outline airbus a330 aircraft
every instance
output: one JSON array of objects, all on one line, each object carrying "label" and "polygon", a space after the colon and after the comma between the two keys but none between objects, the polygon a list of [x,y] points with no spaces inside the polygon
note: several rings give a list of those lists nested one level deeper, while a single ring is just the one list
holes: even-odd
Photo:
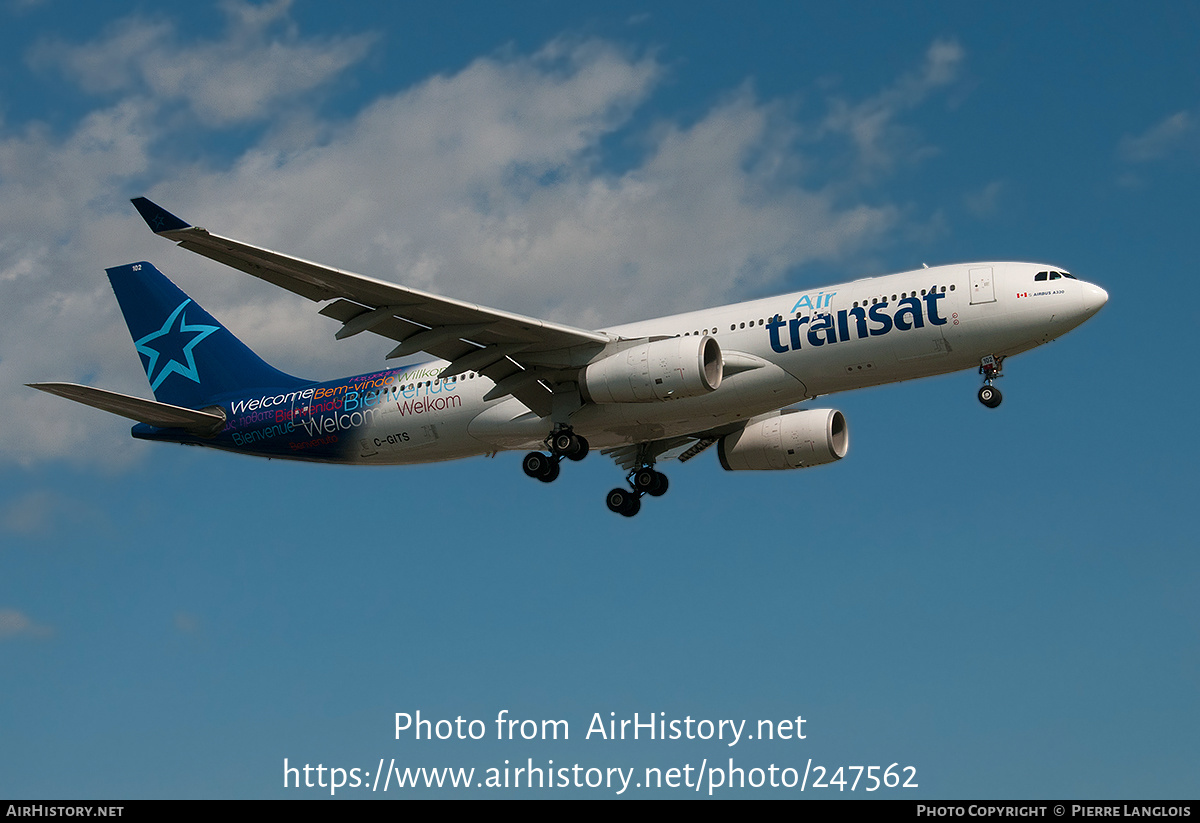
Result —
[{"label": "airbus a330 aircraft", "polygon": [[327,382],[299,379],[270,367],[147,262],[106,270],[157,401],[66,383],[36,383],[33,387],[138,421],[132,436],[276,458],[359,464],[413,464],[525,449],[524,473],[545,483],[557,479],[563,458],[576,462],[598,447],[627,472],[628,485],[608,492],[607,507],[627,517],[638,513],[642,495],[661,496],[669,484],[655,466],[664,459],[688,460],[715,443],[725,470],[797,469],[836,461],[848,452],[848,424],[839,410],[786,408],[821,395],[977,367],[984,380],[977,398],[992,409],[1002,401],[994,382],[1006,357],[1048,342],[1087,320],[1107,302],[1107,292],[1051,265],[993,261],[934,267],[592,331],[538,320],[363,277],[219,236],[185,222],[143,197],[133,204],[155,233],[191,250],[325,305],[320,313],[341,323],[336,339],[369,332],[394,341],[389,360],[424,352],[441,359]]}]

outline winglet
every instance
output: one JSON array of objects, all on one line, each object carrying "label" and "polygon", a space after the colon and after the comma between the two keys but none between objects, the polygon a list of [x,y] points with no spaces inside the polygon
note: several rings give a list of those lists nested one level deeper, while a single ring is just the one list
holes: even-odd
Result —
[{"label": "winglet", "polygon": [[190,228],[189,224],[162,208],[145,197],[138,197],[131,200],[133,204],[150,228],[156,233],[160,234],[164,232]]}]

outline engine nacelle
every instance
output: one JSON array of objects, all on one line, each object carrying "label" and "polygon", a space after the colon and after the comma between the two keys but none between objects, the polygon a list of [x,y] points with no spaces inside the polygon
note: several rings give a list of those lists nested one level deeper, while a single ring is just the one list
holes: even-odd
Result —
[{"label": "engine nacelle", "polygon": [[698,396],[716,390],[721,383],[723,372],[722,354],[715,338],[708,336],[687,336],[655,341],[625,349],[588,365],[581,374],[581,387],[586,397],[597,404],[662,401]]},{"label": "engine nacelle", "polygon": [[718,454],[722,467],[727,470],[760,470],[793,469],[829,463],[844,457],[848,449],[848,428],[844,415],[839,411],[831,409],[814,409],[791,412],[785,412],[771,418],[748,424],[742,431],[722,437],[718,443]]}]

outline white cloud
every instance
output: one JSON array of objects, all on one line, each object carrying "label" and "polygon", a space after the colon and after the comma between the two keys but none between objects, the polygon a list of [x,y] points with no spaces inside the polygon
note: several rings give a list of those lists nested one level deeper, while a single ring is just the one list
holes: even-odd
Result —
[{"label": "white cloud", "polygon": [[1141,163],[1156,160],[1166,156],[1185,144],[1196,133],[1196,124],[1194,115],[1185,110],[1172,114],[1139,135],[1123,137],[1119,145],[1120,154],[1126,160],[1133,163]]},{"label": "white cloud", "polygon": [[978,190],[967,193],[964,197],[964,202],[969,212],[977,217],[986,217],[995,213],[998,207],[999,201],[1005,187],[1002,181],[997,180],[990,182]]},{"label": "white cloud", "polygon": [[287,17],[290,0],[258,5],[229,0],[220,4],[227,17],[227,31],[222,39],[184,45],[173,22],[135,17],[121,20],[95,41],[73,46],[59,41],[42,41],[32,51],[31,60],[37,66],[57,66],[91,92],[133,92],[152,96],[160,102],[183,101],[203,123],[214,126],[264,119],[274,114],[278,106],[327,82],[363,57],[375,38],[365,35],[319,39],[300,39]]},{"label": "white cloud", "polygon": [[0,641],[17,638],[26,638],[43,639],[53,635],[53,628],[45,625],[36,623],[25,614],[15,609],[0,609]]},{"label": "white cloud", "polygon": [[0,519],[0,524],[7,531],[26,535],[45,531],[50,527],[57,500],[51,492],[40,490],[27,493],[7,504]]},{"label": "white cloud", "polygon": [[[0,510],[0,530],[34,539],[51,537],[60,528],[83,528],[94,534],[113,532],[113,522],[106,512],[85,499],[71,499],[53,489],[30,489],[7,501]],[[87,437],[87,418],[83,417],[78,430],[72,429],[72,424],[64,425],[56,423],[52,415],[36,421],[36,426],[49,429],[64,437]]]},{"label": "white cloud", "polygon": [[183,634],[194,635],[200,631],[200,619],[193,613],[182,611],[177,611],[173,618],[173,624],[176,630]]},{"label": "white cloud", "polygon": [[876,95],[859,102],[838,101],[824,123],[824,129],[845,134],[854,142],[858,155],[857,161],[861,171],[869,173],[892,168],[903,151],[919,159],[928,149],[911,146],[912,133],[896,124],[899,115],[920,105],[936,89],[949,85],[957,78],[965,53],[961,46],[954,40],[940,40],[934,42],[926,52],[924,64],[919,71],[905,74]]},{"label": "white cloud", "polygon": [[[162,114],[162,98],[185,93],[201,122],[222,123],[206,106],[205,91],[147,78],[148,57],[127,60],[110,88],[120,99],[91,113],[59,138],[34,125],[0,142],[0,217],[11,230],[0,242],[0,386],[0,412],[11,422],[0,436],[0,454],[12,461],[82,455],[111,464],[134,455],[123,422],[17,385],[37,380],[74,380],[147,396],[148,390],[101,267],[148,258],[271,363],[304,376],[326,378],[376,367],[387,347],[369,334],[334,344],[335,324],[316,315],[314,305],[153,238],[124,198],[140,179],[158,180],[146,194],[198,225],[270,248],[480,303],[592,327],[717,304],[774,288],[797,267],[816,260],[844,261],[869,252],[902,223],[906,203],[863,204],[856,187],[883,170],[901,113],[952,80],[963,53],[954,43],[934,43],[920,71],[900,78],[867,102],[831,104],[832,114],[813,124],[799,122],[787,101],[762,101],[748,87],[735,90],[691,124],[661,121],[640,138],[645,154],[620,174],[604,170],[603,140],[627,128],[633,111],[650,99],[664,71],[655,59],[606,42],[562,39],[532,55],[485,56],[461,69],[379,97],[345,122],[325,121],[313,106],[293,105],[296,128],[271,131],[227,167],[181,166],[158,148],[183,124]],[[218,75],[227,61],[248,72],[258,58],[248,54],[280,27],[286,3],[264,9],[230,4],[230,15],[262,15],[233,26],[222,41],[174,47],[190,55],[179,77]],[[801,176],[810,153],[841,149],[848,143],[862,174],[823,188],[806,187]],[[272,36],[295,54],[318,46],[285,26]],[[146,37],[149,29],[179,40],[171,23],[126,27],[128,37]],[[364,53],[356,38],[322,42],[345,56]],[[79,56],[83,50],[62,47],[58,55]],[[117,48],[111,32],[98,45]],[[246,100],[275,92],[249,90]]]}]

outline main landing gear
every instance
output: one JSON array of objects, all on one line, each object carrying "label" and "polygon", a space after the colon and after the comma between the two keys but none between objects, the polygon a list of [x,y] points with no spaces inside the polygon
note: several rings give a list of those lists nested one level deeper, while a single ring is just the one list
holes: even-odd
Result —
[{"label": "main landing gear", "polygon": [[985,385],[980,388],[977,396],[980,402],[989,408],[996,408],[1002,401],[1002,394],[993,384],[994,380],[1001,376],[1003,356],[998,357],[991,355],[982,358],[979,371],[984,377]]},{"label": "main landing gear", "polygon": [[[630,518],[639,512],[643,495],[660,496],[666,492],[669,484],[666,476],[653,468],[653,453],[649,451],[649,444],[642,444],[636,462],[642,464],[627,475],[629,488],[616,488],[607,493],[606,502],[609,510]],[[548,454],[541,451],[533,451],[526,454],[522,462],[522,468],[526,475],[546,483],[553,482],[559,475],[562,458],[574,461],[582,460],[590,449],[586,439],[564,426],[553,431],[544,441]]]},{"label": "main landing gear", "polygon": [[642,495],[647,494],[654,497],[660,496],[666,492],[669,484],[667,477],[650,466],[644,466],[631,472],[627,479],[632,489],[614,488],[607,494],[606,501],[608,508],[615,513],[630,517],[634,516],[640,511]]},{"label": "main landing gear", "polygon": [[522,467],[526,475],[548,483],[553,481],[559,476],[560,468],[559,463],[565,457],[573,461],[583,460],[589,450],[588,441],[583,437],[574,433],[568,426],[556,430],[549,435],[544,442],[550,454],[535,451],[529,453],[523,458]]}]

